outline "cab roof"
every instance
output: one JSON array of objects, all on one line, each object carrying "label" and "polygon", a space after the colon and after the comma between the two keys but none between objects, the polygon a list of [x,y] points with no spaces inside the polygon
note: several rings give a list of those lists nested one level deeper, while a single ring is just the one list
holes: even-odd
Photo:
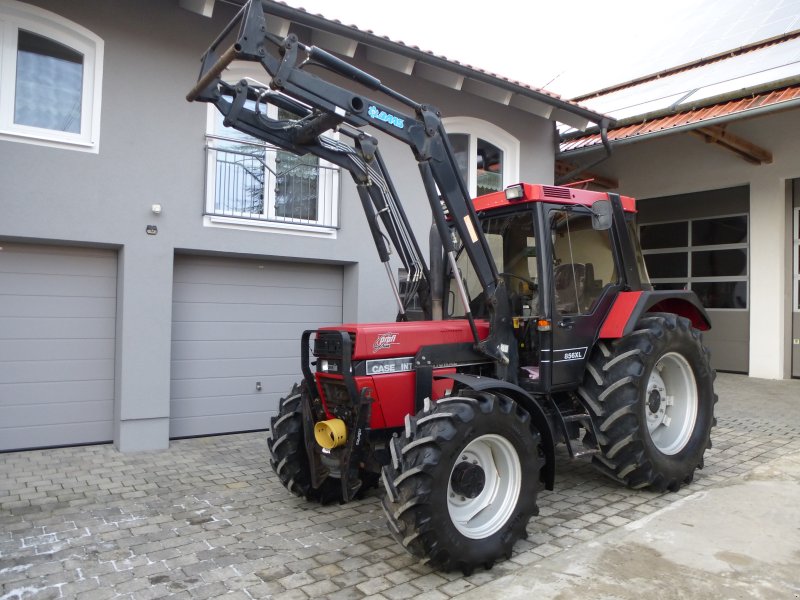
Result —
[{"label": "cab roof", "polygon": [[[508,187],[512,188],[522,186],[522,196],[512,200],[507,199],[505,190],[480,196],[474,199],[474,206],[476,211],[480,211],[529,202],[553,202],[563,204],[580,205],[590,207],[598,200],[609,200],[609,195],[604,192],[576,189],[568,187],[521,183]],[[634,198],[626,196],[620,196],[624,212],[636,212]]]}]

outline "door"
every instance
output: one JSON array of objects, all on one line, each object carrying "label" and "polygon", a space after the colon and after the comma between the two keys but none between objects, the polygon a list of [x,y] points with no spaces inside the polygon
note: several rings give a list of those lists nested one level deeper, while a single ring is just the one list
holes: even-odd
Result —
[{"label": "door", "polygon": [[750,189],[742,186],[637,201],[639,236],[651,283],[655,290],[693,290],[708,313],[713,327],[703,333],[703,343],[710,349],[712,365],[717,370],[747,373],[749,369],[750,339],[749,283],[750,277],[749,243],[750,235]]},{"label": "door", "polygon": [[613,290],[618,282],[618,271],[612,247],[610,230],[598,231],[592,227],[591,213],[586,209],[575,207],[568,210],[556,209],[549,211],[550,234],[552,241],[553,284],[552,313],[553,343],[551,353],[553,387],[578,383],[582,380],[587,356],[611,304]]},{"label": "door", "polygon": [[114,251],[86,248],[4,243],[0,244],[0,451],[42,447],[107,442],[113,439],[115,333],[117,257]]},{"label": "door", "polygon": [[171,376],[170,437],[182,437],[262,429],[268,427],[270,417],[277,413],[278,402],[301,377],[300,360],[301,333],[307,329],[340,324],[342,319],[342,269],[338,266],[276,261],[176,255],[174,268]]}]

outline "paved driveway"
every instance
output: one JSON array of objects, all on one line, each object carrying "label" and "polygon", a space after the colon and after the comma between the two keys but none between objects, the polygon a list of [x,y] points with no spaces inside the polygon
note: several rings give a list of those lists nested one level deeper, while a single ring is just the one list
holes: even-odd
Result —
[{"label": "paved driveway", "polygon": [[541,515],[529,523],[529,539],[516,544],[513,559],[469,576],[435,572],[408,555],[388,534],[376,491],[357,503],[323,507],[300,500],[286,492],[268,466],[264,433],[211,437],[173,442],[169,451],[123,455],[107,445],[0,454],[0,600],[23,598],[73,598],[90,600],[109,598],[256,598],[301,599],[310,598],[441,599],[457,597],[503,575],[521,573],[545,558],[561,554],[568,559],[570,548],[627,525],[696,492],[725,486],[750,470],[800,448],[800,381],[768,382],[723,374],[718,378],[719,422],[712,435],[714,446],[693,483],[676,494],[628,491],[594,472],[589,465],[560,456],[555,491],[541,493]]}]

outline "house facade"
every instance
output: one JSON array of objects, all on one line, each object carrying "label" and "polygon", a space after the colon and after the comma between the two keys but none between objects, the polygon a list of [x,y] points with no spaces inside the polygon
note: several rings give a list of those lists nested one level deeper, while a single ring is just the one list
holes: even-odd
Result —
[{"label": "house facade", "polygon": [[[331,165],[290,155],[226,129],[210,107],[183,99],[198,75],[201,54],[238,10],[234,3],[205,0],[73,0],[0,0],[0,425],[0,450],[112,441],[123,451],[167,448],[170,438],[266,428],[277,404],[300,375],[300,334],[305,329],[351,321],[393,321],[397,310],[383,267],[377,258],[353,183]],[[269,29],[328,49],[372,73],[405,94],[440,107],[465,156],[464,170],[472,190],[498,189],[520,180],[552,183],[557,121],[582,127],[596,114],[541,92],[283,5],[267,3]],[[425,254],[431,218],[415,161],[406,146],[381,136],[380,145]],[[481,148],[499,156],[500,168],[484,173],[473,158]],[[230,76],[263,80],[265,74],[234,63]]]}]

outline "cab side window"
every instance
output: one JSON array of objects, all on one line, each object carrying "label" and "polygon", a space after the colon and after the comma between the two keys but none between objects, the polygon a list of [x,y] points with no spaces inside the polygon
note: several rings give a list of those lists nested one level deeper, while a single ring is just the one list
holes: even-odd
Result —
[{"label": "cab side window", "polygon": [[611,244],[610,231],[598,231],[592,228],[591,215],[559,210],[552,213],[552,225],[554,268],[553,272],[555,307],[560,315],[578,315],[592,312],[606,287],[618,282],[618,275]]}]

